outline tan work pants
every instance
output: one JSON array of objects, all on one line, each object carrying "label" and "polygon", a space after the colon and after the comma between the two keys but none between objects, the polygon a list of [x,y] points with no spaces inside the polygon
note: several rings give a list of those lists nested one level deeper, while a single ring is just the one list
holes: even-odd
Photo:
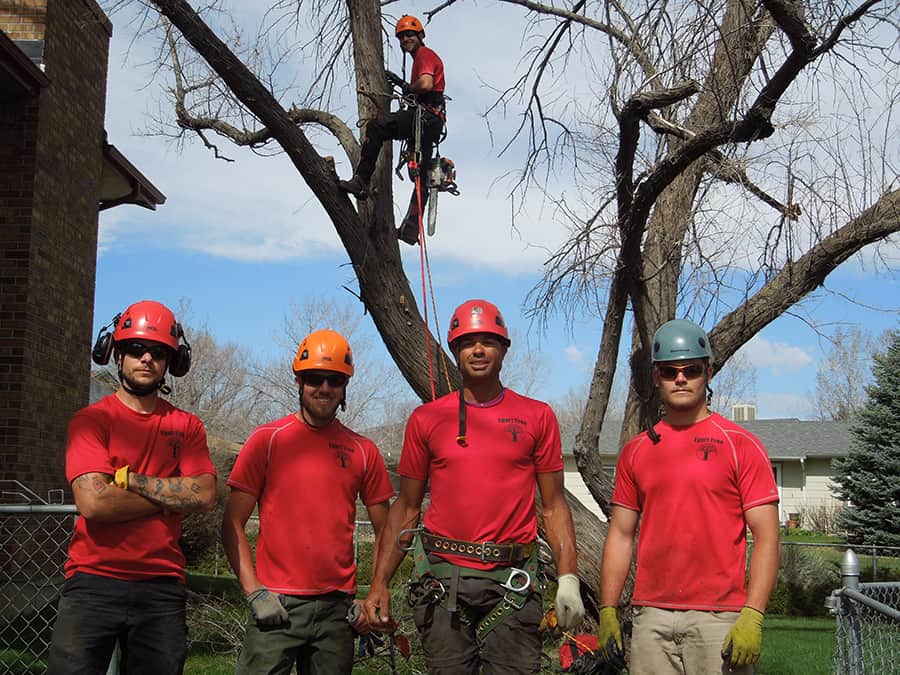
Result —
[{"label": "tan work pants", "polygon": [[629,675],[753,675],[754,671],[752,665],[732,669],[722,661],[721,650],[725,637],[739,616],[738,612],[681,611],[643,606],[634,608],[633,629],[629,667]]}]

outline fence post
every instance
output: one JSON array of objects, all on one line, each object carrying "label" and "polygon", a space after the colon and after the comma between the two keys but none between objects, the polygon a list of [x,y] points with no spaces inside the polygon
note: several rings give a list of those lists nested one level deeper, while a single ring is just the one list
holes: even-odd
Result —
[{"label": "fence post", "polygon": [[[848,626],[847,635],[848,642],[846,672],[850,675],[863,675],[863,663],[861,625],[859,614],[859,607],[856,602],[850,601],[846,605]],[[852,549],[848,548],[845,553],[841,563],[842,588],[858,591],[859,587],[860,566],[858,558]]]}]

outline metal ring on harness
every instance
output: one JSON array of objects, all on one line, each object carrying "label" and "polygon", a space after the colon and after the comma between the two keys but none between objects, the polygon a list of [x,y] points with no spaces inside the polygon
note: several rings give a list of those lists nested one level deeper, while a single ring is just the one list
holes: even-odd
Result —
[{"label": "metal ring on harness", "polygon": [[[509,591],[517,593],[523,593],[531,586],[532,580],[530,573],[524,569],[516,568],[509,568],[509,576],[506,581],[500,583],[501,586]],[[520,577],[523,577],[524,583],[519,586],[514,585],[514,580]]]},{"label": "metal ring on harness", "polygon": [[[406,552],[410,552],[414,550],[416,546],[416,535],[422,531],[421,526],[416,528],[404,529],[400,531],[397,537],[397,547]],[[402,545],[401,541],[407,534],[411,535],[410,544],[407,546]]]}]

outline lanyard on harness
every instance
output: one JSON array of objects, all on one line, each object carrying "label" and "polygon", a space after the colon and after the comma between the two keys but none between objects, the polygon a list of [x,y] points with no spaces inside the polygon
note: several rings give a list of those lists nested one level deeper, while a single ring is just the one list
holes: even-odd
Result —
[{"label": "lanyard on harness", "polygon": [[[498,567],[486,570],[463,567],[446,561],[431,562],[425,549],[420,528],[415,530],[412,546],[414,565],[410,580],[410,586],[419,586],[421,593],[414,599],[410,594],[410,604],[423,601],[429,604],[439,604],[450,612],[459,612],[460,619],[469,623],[474,623],[465,608],[457,606],[456,593],[459,577],[484,578],[495,581],[506,590],[504,596],[476,626],[476,641],[481,645],[489,633],[517,610],[524,606],[532,592],[539,591],[539,548],[535,542],[523,567]],[[486,545],[472,542],[471,546],[480,548],[483,558]]]}]

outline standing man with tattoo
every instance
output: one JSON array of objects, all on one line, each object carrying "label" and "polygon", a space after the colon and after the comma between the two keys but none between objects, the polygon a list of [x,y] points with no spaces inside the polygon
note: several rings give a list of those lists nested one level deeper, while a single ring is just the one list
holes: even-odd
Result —
[{"label": "standing man with tattoo", "polygon": [[122,650],[122,663],[129,675],[140,673],[181,674],[187,653],[185,607],[185,559],[179,545],[183,513],[211,510],[216,500],[216,474],[210,459],[204,427],[198,417],[176,408],[159,396],[167,370],[174,377],[184,376],[190,367],[190,346],[172,312],[159,302],[143,301],[131,305],[100,332],[91,357],[101,366],[114,356],[120,382],[118,391],[75,413],[69,425],[65,469],[80,515],[76,521],[65,568],[66,577],[49,655],[48,671],[56,675],[105,673],[118,640]]}]

